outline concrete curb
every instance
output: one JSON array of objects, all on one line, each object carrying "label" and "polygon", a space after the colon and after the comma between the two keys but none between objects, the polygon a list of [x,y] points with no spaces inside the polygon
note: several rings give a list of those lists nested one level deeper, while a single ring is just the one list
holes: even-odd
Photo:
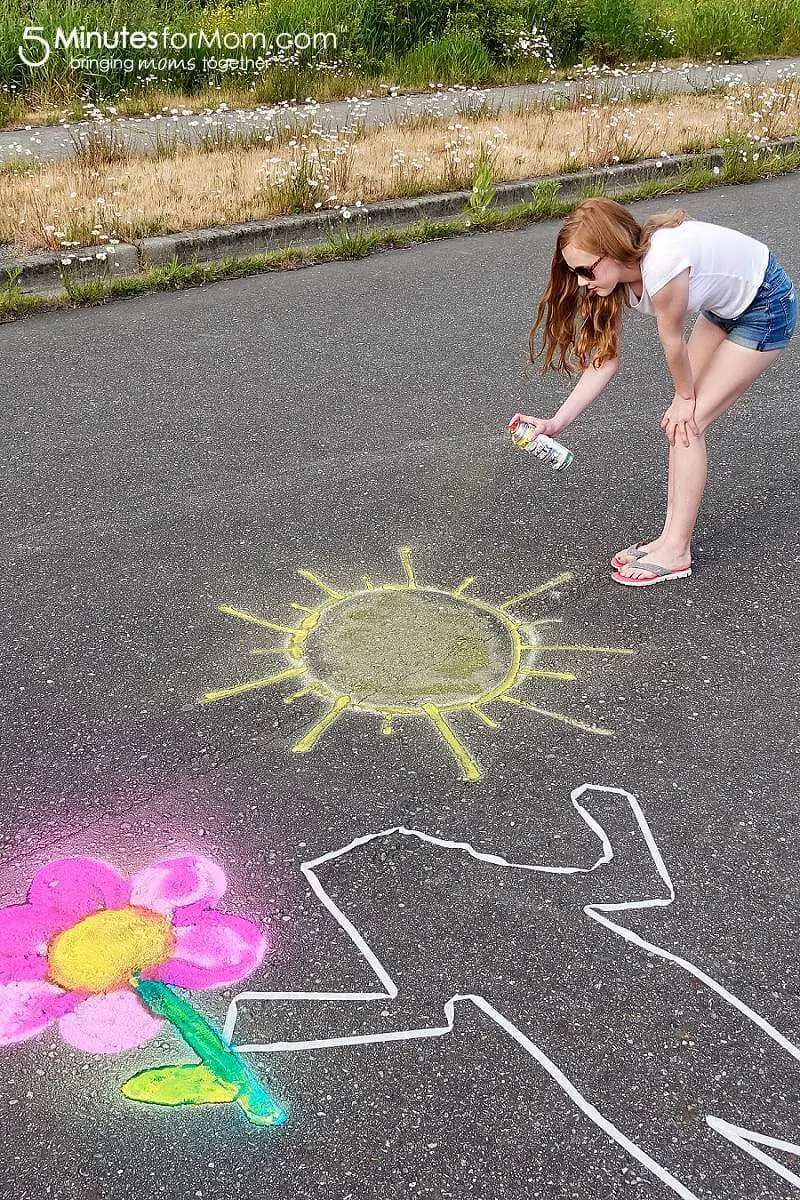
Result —
[{"label": "concrete curb", "polygon": [[[347,222],[328,211],[146,238],[134,244],[120,244],[113,248],[94,246],[59,252],[34,254],[17,260],[7,259],[0,264],[2,272],[19,273],[17,282],[22,291],[48,295],[64,291],[64,277],[79,283],[129,276],[175,261],[184,266],[195,260],[204,263],[318,244]],[[682,169],[693,166],[723,167],[723,149],[716,147],[702,152],[648,160],[554,176],[546,176],[495,184],[494,207],[500,210],[530,200],[533,187],[556,180],[560,185],[559,199],[569,200],[580,195],[585,186],[601,184],[614,193],[654,179],[677,175]],[[436,220],[461,215],[471,193],[466,190],[411,199],[378,201],[353,209],[375,230],[416,224],[424,220]],[[800,145],[799,137],[788,137],[761,144],[758,152],[788,153]]]}]

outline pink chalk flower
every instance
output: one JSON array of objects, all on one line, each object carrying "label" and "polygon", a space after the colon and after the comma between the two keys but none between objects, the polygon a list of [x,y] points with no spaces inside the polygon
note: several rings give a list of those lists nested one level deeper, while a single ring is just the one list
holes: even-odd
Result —
[{"label": "pink chalk flower", "polygon": [[143,1045],[157,1034],[163,1022],[142,1004],[135,987],[137,977],[191,990],[213,988],[239,982],[260,964],[268,948],[261,930],[251,921],[214,909],[226,890],[226,876],[218,865],[204,857],[188,855],[159,862],[144,868],[128,880],[103,861],[87,858],[58,859],[35,873],[26,903],[0,908],[0,1045],[30,1039],[57,1020],[62,1038],[74,1048],[97,1053],[115,1053]]}]

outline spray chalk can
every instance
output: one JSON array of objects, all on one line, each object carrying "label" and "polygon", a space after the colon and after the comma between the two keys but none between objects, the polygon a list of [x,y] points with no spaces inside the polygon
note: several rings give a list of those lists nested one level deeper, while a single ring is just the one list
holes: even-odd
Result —
[{"label": "spray chalk can", "polygon": [[542,434],[536,435],[534,431],[535,427],[523,421],[519,421],[512,429],[512,440],[517,447],[533,455],[539,460],[548,464],[555,470],[559,470],[569,465],[573,459],[573,453],[560,443],[546,435]]}]

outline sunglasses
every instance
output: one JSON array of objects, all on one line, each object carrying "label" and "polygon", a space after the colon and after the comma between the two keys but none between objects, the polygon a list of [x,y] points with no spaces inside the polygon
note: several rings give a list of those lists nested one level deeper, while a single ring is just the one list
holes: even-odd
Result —
[{"label": "sunglasses", "polygon": [[589,266],[581,266],[574,268],[565,263],[568,271],[578,276],[585,278],[590,281],[594,281],[595,277],[594,270],[606,255],[602,255]]}]

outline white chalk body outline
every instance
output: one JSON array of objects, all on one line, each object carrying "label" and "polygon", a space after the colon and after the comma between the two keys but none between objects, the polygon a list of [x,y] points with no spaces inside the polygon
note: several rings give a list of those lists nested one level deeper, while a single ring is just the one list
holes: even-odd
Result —
[{"label": "white chalk body outline", "polygon": [[[480,861],[516,870],[559,875],[589,874],[612,861],[615,852],[604,829],[579,801],[587,791],[623,796],[634,817],[658,875],[667,890],[667,896],[614,903],[590,903],[583,906],[584,915],[638,948],[677,965],[721,998],[800,1063],[800,1049],[748,1005],[694,964],[612,921],[608,914],[671,906],[677,893],[638,800],[628,790],[600,785],[582,784],[570,792],[571,804],[601,843],[602,853],[590,867],[513,863],[501,856],[480,851],[468,843],[448,840],[400,825],[356,838],[345,846],[302,863],[300,869],[316,897],[350,939],[380,981],[383,990],[363,992],[275,991],[247,991],[237,994],[230,1002],[222,1034],[231,1043],[237,1019],[239,1001],[385,1001],[397,999],[399,988],[356,928],[329,896],[315,874],[315,869],[375,840],[397,834],[445,848],[463,851]],[[238,1053],[269,1053],[290,1052],[446,1036],[454,1027],[455,1002],[468,1001],[484,1013],[528,1053],[560,1087],[579,1110],[646,1169],[684,1200],[699,1200],[696,1194],[611,1123],[574,1085],[546,1053],[480,994],[455,994],[444,1004],[445,1025],[441,1026],[307,1040],[236,1045]],[[758,1147],[763,1146],[800,1156],[800,1146],[735,1125],[709,1113],[705,1121],[713,1131],[800,1190],[800,1178]]]}]

